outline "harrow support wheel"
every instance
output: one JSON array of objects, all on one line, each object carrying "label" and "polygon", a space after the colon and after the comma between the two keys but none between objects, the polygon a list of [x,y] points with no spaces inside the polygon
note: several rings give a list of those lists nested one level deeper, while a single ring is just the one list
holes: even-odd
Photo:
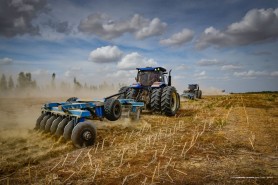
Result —
[{"label": "harrow support wheel", "polygon": [[34,129],[36,130],[40,128],[40,123],[43,119],[46,114],[44,113],[42,114],[38,117],[38,118],[36,122],[35,128]]},{"label": "harrow support wheel", "polygon": [[74,120],[70,120],[66,125],[64,129],[63,136],[65,140],[70,140],[71,138],[72,131],[74,127]]},{"label": "harrow support wheel", "polygon": [[45,127],[44,125],[44,130],[47,132],[49,132],[49,129],[52,123],[57,117],[54,115],[52,115],[46,122]]},{"label": "harrow support wheel", "polygon": [[63,135],[64,129],[65,127],[69,121],[69,120],[70,119],[66,118],[64,119],[58,124],[55,134],[56,136],[60,136]]},{"label": "harrow support wheel", "polygon": [[96,127],[92,123],[86,122],[80,122],[74,127],[72,132],[71,139],[74,145],[78,148],[80,148],[90,146],[94,144],[96,139]]},{"label": "harrow support wheel", "polygon": [[50,117],[52,115],[45,115],[41,122],[40,123],[40,130],[44,130],[45,129],[45,125],[47,121]]},{"label": "harrow support wheel", "polygon": [[111,98],[107,100],[106,101],[104,104],[104,110],[105,116],[108,120],[113,121],[118,120],[121,116],[122,110],[121,105],[119,101],[119,100]]}]

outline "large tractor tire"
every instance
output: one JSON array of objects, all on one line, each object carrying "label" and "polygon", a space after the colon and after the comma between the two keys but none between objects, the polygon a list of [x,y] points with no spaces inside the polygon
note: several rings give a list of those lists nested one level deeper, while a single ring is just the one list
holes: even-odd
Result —
[{"label": "large tractor tire", "polygon": [[199,92],[198,98],[201,99],[202,97],[202,91],[200,89]]},{"label": "large tractor tire", "polygon": [[72,131],[74,127],[74,120],[70,120],[67,124],[64,129],[63,136],[65,140],[70,140],[71,139]]},{"label": "large tractor tire", "polygon": [[177,99],[178,97],[177,104],[178,102],[177,109],[179,110],[181,105],[180,102],[180,96],[178,92],[177,95]]},{"label": "large tractor tire", "polygon": [[72,132],[71,139],[74,145],[78,148],[80,148],[90,146],[94,144],[96,139],[96,127],[92,123],[86,122],[80,122],[74,127]]},{"label": "large tractor tire", "polygon": [[48,114],[47,115],[46,114],[40,123],[40,130],[44,130],[45,126],[45,125],[47,121],[51,116],[52,115]]},{"label": "large tractor tire", "polygon": [[76,97],[70,97],[72,98],[68,98],[66,102],[68,103],[75,102],[76,102],[78,98]]},{"label": "large tractor tire", "polygon": [[45,115],[46,117],[46,114],[44,113],[42,114],[38,117],[37,122],[36,120],[35,130],[40,129],[40,123],[43,119]]},{"label": "large tractor tire", "polygon": [[166,86],[168,87],[164,87],[163,89],[161,101],[161,107],[162,113],[163,113],[167,116],[174,116],[176,113],[178,111],[180,102],[179,101],[178,94],[175,88],[171,86]]},{"label": "large tractor tire", "polygon": [[136,99],[136,98],[138,91],[135,89],[131,88],[127,91],[126,95],[126,99]]},{"label": "large tractor tire", "polygon": [[119,91],[119,93],[123,93],[124,91],[124,94],[119,95],[117,99],[126,99],[126,94],[129,88],[130,87],[125,86],[123,87],[121,87]]},{"label": "large tractor tire", "polygon": [[163,89],[161,88],[155,88],[157,89],[153,89],[151,95],[151,104],[150,102],[151,107],[151,111],[154,112],[161,112],[161,98]]},{"label": "large tractor tire", "polygon": [[45,124],[43,129],[48,132],[49,132],[49,128],[48,130],[50,124],[51,126],[52,124],[52,122],[58,117],[54,115],[53,115],[47,120],[46,124]]},{"label": "large tractor tire", "polygon": [[59,136],[63,135],[64,129],[67,124],[69,121],[69,119],[67,118],[63,119],[58,125],[55,133],[55,135],[59,137]]},{"label": "large tractor tire", "polygon": [[104,104],[104,114],[107,119],[111,121],[113,121],[118,120],[121,116],[122,108],[121,110],[121,105],[119,101],[119,100],[111,98],[107,100],[106,100]]}]

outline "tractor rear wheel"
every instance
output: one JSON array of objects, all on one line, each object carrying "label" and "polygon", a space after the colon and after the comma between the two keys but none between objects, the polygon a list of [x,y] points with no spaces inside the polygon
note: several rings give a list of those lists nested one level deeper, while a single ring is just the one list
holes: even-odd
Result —
[{"label": "tractor rear wheel", "polygon": [[162,90],[164,89],[160,88],[155,88],[157,89],[153,89],[151,95],[151,104],[150,102],[152,112],[161,112],[161,100]]},{"label": "tractor rear wheel", "polygon": [[67,124],[64,129],[63,136],[65,140],[70,140],[71,139],[72,131],[74,127],[74,120],[70,120]]},{"label": "tractor rear wheel", "polygon": [[177,104],[178,102],[177,108],[179,111],[180,105],[180,96],[178,92],[177,94],[177,99],[178,97]]},{"label": "tractor rear wheel", "polygon": [[107,119],[111,121],[114,121],[119,119],[121,115],[122,109],[121,110],[121,105],[119,101],[119,100],[111,98],[107,100],[106,100],[104,104],[104,114]]},{"label": "tractor rear wheel", "polygon": [[203,91],[199,90],[199,94],[198,98],[201,99],[202,97],[202,92]]},{"label": "tractor rear wheel", "polygon": [[178,93],[177,93],[175,88],[171,86],[166,86],[168,87],[164,87],[162,94],[161,102],[161,106],[162,112],[163,113],[168,116],[174,116],[176,113],[178,111],[180,102],[179,103]]},{"label": "tractor rear wheel", "polygon": [[74,127],[72,132],[71,139],[74,145],[79,148],[90,146],[94,144],[96,139],[96,127],[92,123],[86,122],[80,122]]},{"label": "tractor rear wheel", "polygon": [[63,135],[64,129],[68,122],[69,121],[68,118],[63,119],[58,125],[55,133],[56,136],[60,136]]},{"label": "tractor rear wheel", "polygon": [[119,91],[119,93],[121,93],[126,92],[123,94],[119,95],[117,99],[126,99],[126,94],[129,88],[130,87],[125,86],[123,87],[121,87]]}]

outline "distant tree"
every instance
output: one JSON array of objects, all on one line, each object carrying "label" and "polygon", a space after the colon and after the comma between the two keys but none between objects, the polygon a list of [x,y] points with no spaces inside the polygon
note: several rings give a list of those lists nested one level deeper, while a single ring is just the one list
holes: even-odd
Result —
[{"label": "distant tree", "polygon": [[37,86],[35,79],[33,82],[31,73],[27,73],[25,74],[24,72],[20,72],[18,76],[17,82],[18,84],[18,88],[22,89],[29,88],[36,88]]},{"label": "distant tree", "polygon": [[85,81],[84,88],[84,89],[88,89],[88,86],[86,82]]},{"label": "distant tree", "polygon": [[74,86],[77,90],[78,89],[82,88],[82,86],[76,79],[76,77],[74,77]]},{"label": "distant tree", "polygon": [[14,89],[14,82],[12,76],[9,77],[8,86],[9,91],[10,90]]},{"label": "distant tree", "polygon": [[0,85],[0,90],[3,92],[7,91],[8,88],[7,83],[6,76],[3,74],[1,78]]},{"label": "distant tree", "polygon": [[56,88],[55,81],[56,74],[54,72],[52,75],[51,87],[54,89]]},{"label": "distant tree", "polygon": [[56,75],[54,72],[52,75],[52,79],[54,82]]}]

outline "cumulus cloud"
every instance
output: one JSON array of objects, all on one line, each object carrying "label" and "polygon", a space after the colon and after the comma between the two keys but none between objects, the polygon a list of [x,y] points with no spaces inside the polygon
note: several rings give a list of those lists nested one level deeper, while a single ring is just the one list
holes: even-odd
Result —
[{"label": "cumulus cloud", "polygon": [[123,54],[123,52],[116,46],[104,46],[106,47],[101,47],[94,50],[90,53],[89,58],[92,62],[99,63],[106,63],[117,62],[122,58]]},{"label": "cumulus cloud", "polygon": [[153,59],[149,59],[145,58],[136,52],[135,52],[128,54],[122,58],[120,62],[117,65],[118,68],[121,69],[125,69],[127,70],[134,69],[139,66],[156,66],[157,64],[157,62]]},{"label": "cumulus cloud", "polygon": [[233,64],[229,65],[223,65],[221,68],[221,70],[232,71],[240,69],[242,69],[242,66],[236,65],[231,65]]},{"label": "cumulus cloud", "polygon": [[132,33],[138,39],[144,39],[152,36],[161,35],[167,27],[166,23],[162,22],[157,18],[150,20],[143,17],[137,14],[135,14],[131,19],[115,21],[111,19],[106,15],[102,14],[91,14],[85,19],[80,21],[78,28],[81,32],[91,35],[96,35],[104,39],[108,40],[122,36],[125,33]]},{"label": "cumulus cloud", "polygon": [[39,33],[39,27],[32,24],[32,21],[42,12],[47,11],[47,0],[1,0],[0,3],[0,35],[4,36],[5,37],[13,37],[17,35],[29,34],[32,35],[38,35]]},{"label": "cumulus cloud", "polygon": [[186,29],[184,29],[180,32],[173,34],[170,38],[166,39],[160,40],[160,44],[164,45],[175,46],[179,46],[185,43],[189,42],[193,39],[194,33],[194,31],[184,28]]},{"label": "cumulus cloud", "polygon": [[203,49],[212,45],[219,47],[231,46],[248,45],[254,43],[270,40],[278,39],[278,9],[269,9],[253,9],[247,12],[245,16],[238,22],[233,23],[229,25],[226,29],[222,31],[217,29],[213,27],[206,28],[205,30],[197,42],[196,47],[200,49]]},{"label": "cumulus cloud", "polygon": [[202,59],[196,63],[198,64],[196,65],[203,66],[216,66],[223,65],[223,62],[216,59]]},{"label": "cumulus cloud", "polygon": [[13,63],[13,59],[9,58],[5,57],[7,58],[4,58],[0,59],[0,65],[9,65]]}]

